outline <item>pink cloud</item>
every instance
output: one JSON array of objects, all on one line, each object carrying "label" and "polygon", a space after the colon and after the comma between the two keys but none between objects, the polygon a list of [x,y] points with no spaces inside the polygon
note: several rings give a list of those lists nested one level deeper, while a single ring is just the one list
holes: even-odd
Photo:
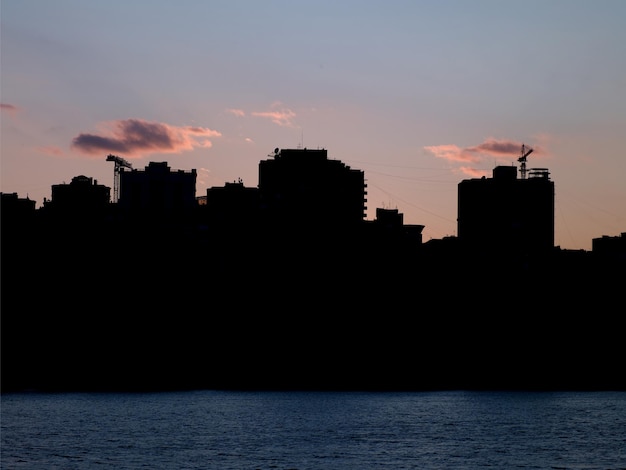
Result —
[{"label": "pink cloud", "polygon": [[461,148],[453,144],[443,144],[445,145],[431,146],[426,146],[424,149],[434,154],[436,157],[451,161],[472,163],[476,163],[480,161],[480,158],[470,151]]},{"label": "pink cloud", "polygon": [[515,155],[520,154],[522,143],[511,141],[488,139],[486,141],[474,147],[467,148],[467,152],[474,152],[486,155],[498,157],[504,156],[508,158]]},{"label": "pink cloud", "polygon": [[47,155],[58,156],[60,156],[64,155],[64,151],[58,147],[54,146],[45,146],[43,147],[39,147],[38,150],[43,153]]},{"label": "pink cloud", "polygon": [[207,185],[211,175],[211,171],[208,169],[202,167],[197,170],[197,183],[201,186],[205,186]]},{"label": "pink cloud", "polygon": [[244,110],[235,108],[229,108],[225,111],[238,117],[244,117],[248,115],[268,119],[272,122],[280,126],[287,127],[296,127],[292,120],[296,117],[296,113],[290,109],[283,106],[281,102],[275,102],[270,105],[270,109],[267,111],[254,111],[249,113]]},{"label": "pink cloud", "polygon": [[491,175],[491,171],[481,170],[475,168],[469,167],[461,167],[457,170],[461,173],[472,178],[478,178],[483,176],[487,176]]},{"label": "pink cloud", "polygon": [[139,157],[146,154],[155,153],[178,153],[200,147],[209,148],[213,145],[210,138],[222,136],[220,132],[206,128],[194,126],[186,126],[180,127],[158,122],[151,122],[139,119],[128,119],[109,122],[101,124],[101,133],[81,133],[72,140],[72,147],[86,154],[97,154],[109,152],[121,153],[128,157]]},{"label": "pink cloud", "polygon": [[289,127],[294,127],[293,120],[297,114],[291,110],[287,108],[282,107],[281,103],[276,103],[272,104],[270,111],[260,112],[252,112],[251,115],[255,116],[270,119],[274,123],[280,126]]},{"label": "pink cloud", "polygon": [[[449,161],[471,163],[476,164],[481,162],[486,159],[496,159],[509,161],[512,159],[516,159],[521,156],[522,142],[489,138],[483,142],[475,146],[462,148],[452,144],[447,144],[435,146],[427,146],[423,148],[438,157]],[[543,149],[533,147],[534,155],[545,155]],[[460,170],[469,175],[470,168],[466,167]],[[484,173],[483,170],[475,170],[480,174]]]},{"label": "pink cloud", "polygon": [[6,112],[12,115],[16,114],[18,110],[17,106],[5,103],[0,103],[0,111]]},{"label": "pink cloud", "polygon": [[227,109],[226,111],[238,117],[244,117],[245,115],[245,111],[240,109]]}]

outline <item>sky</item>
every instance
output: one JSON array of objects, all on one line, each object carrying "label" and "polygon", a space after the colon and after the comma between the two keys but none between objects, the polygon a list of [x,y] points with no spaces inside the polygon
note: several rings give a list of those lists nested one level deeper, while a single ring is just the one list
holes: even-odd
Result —
[{"label": "sky", "polygon": [[593,238],[626,233],[626,1],[620,0],[219,0],[0,0],[0,191],[35,200],[39,208],[51,195],[51,185],[70,183],[74,176],[85,175],[113,189],[114,164],[105,160],[110,153],[123,158],[140,171],[151,162],[166,162],[174,170],[197,171],[196,196],[204,196],[207,189],[241,179],[246,187],[258,186],[258,162],[272,157],[275,148],[327,149],[328,157],[365,172],[367,187],[367,220],[374,220],[376,208],[399,209],[406,224],[424,224],[423,241],[457,235],[457,189],[461,180],[491,175],[495,165],[519,165],[522,145],[534,149],[527,159],[527,168],[547,168],[555,185],[555,245],[564,249],[591,250]]}]

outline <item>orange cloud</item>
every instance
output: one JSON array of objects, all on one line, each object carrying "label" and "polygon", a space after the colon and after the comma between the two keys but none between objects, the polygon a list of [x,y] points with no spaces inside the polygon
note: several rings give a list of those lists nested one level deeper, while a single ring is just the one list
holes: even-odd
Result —
[{"label": "orange cloud", "polygon": [[183,151],[189,151],[199,147],[210,148],[212,144],[210,138],[222,136],[220,132],[206,128],[190,126],[179,127],[157,122],[151,122],[139,119],[125,119],[101,124],[102,131],[96,134],[82,133],[72,140],[72,147],[86,154],[97,154],[109,152],[121,153],[128,157],[138,157],[151,153],[179,153]]}]

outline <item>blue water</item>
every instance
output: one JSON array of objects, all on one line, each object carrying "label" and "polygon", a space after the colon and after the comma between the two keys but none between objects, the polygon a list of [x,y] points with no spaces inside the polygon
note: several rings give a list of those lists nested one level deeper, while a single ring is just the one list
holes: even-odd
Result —
[{"label": "blue water", "polygon": [[6,469],[279,469],[513,469],[626,469],[626,392],[413,392],[409,393],[188,391],[152,393],[66,393],[52,394],[30,393],[3,394],[1,398],[1,468]]}]

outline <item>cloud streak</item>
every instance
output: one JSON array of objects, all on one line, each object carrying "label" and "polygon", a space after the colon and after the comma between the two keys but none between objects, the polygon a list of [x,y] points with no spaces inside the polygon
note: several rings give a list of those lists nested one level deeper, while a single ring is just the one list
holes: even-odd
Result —
[{"label": "cloud streak", "polygon": [[62,156],[64,155],[64,151],[58,147],[54,146],[45,146],[41,147],[38,147],[37,150],[46,155],[55,156]]},{"label": "cloud streak", "polygon": [[14,105],[6,103],[0,103],[0,111],[6,112],[10,115],[14,115],[18,112],[18,107]]},{"label": "cloud streak", "polygon": [[249,113],[244,110],[235,108],[226,109],[227,112],[237,117],[245,117],[249,115],[253,117],[268,119],[273,123],[283,127],[297,127],[294,122],[294,118],[296,117],[296,113],[290,109],[283,106],[282,102],[275,102],[270,105],[269,110],[265,111],[254,111]]},{"label": "cloud streak", "polygon": [[238,109],[230,108],[226,110],[229,113],[234,115],[238,117],[244,117],[246,113],[245,112],[244,110]]},{"label": "cloud streak", "polygon": [[[423,148],[438,158],[453,162],[473,165],[477,165],[481,163],[486,159],[493,159],[510,161],[513,157],[516,161],[521,155],[522,142],[489,138],[483,142],[475,146],[463,148],[453,144],[446,144],[434,146],[426,146]],[[463,173],[472,176],[478,176],[485,173],[484,170],[478,170],[470,166],[463,166],[458,169]],[[541,155],[545,152],[539,148],[534,148],[534,155]]]},{"label": "cloud streak", "polygon": [[278,125],[284,127],[295,127],[293,120],[296,116],[296,113],[291,110],[287,108],[282,108],[263,112],[252,112],[251,115],[257,117],[265,118]]},{"label": "cloud streak", "polygon": [[72,140],[72,148],[89,155],[109,152],[120,153],[131,158],[153,153],[179,153],[197,148],[210,148],[212,144],[211,138],[220,137],[222,133],[208,128],[189,126],[180,127],[158,122],[152,122],[139,119],[127,119],[101,123],[99,133],[81,133]]}]

